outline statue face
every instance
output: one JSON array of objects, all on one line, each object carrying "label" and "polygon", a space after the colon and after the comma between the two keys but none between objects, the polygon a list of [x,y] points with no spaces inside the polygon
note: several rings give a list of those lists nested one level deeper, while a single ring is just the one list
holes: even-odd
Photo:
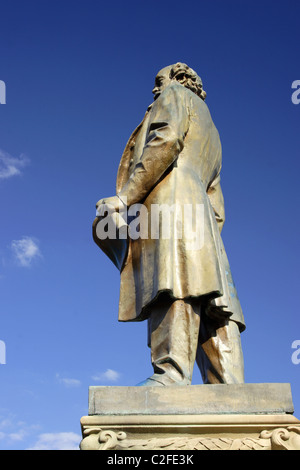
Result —
[{"label": "statue face", "polygon": [[159,71],[155,79],[155,86],[152,91],[154,95],[154,99],[155,101],[164,90],[171,82],[171,80],[169,76],[171,68],[171,66],[167,67],[166,67]]}]

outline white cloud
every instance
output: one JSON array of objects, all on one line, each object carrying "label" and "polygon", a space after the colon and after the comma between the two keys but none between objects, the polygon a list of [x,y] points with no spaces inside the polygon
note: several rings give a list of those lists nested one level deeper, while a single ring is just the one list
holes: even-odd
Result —
[{"label": "white cloud", "polygon": [[40,429],[40,425],[29,425],[23,421],[17,421],[15,415],[9,412],[7,417],[0,416],[0,439],[3,445],[7,445],[8,449],[12,442],[15,446],[16,443],[24,443],[25,439],[30,437],[35,432]]},{"label": "white cloud", "polygon": [[26,429],[20,429],[16,432],[15,432],[8,434],[9,439],[13,441],[23,441],[24,439],[28,434],[28,430]]},{"label": "white cloud", "polygon": [[61,383],[67,387],[77,387],[81,385],[81,381],[77,379],[69,378],[62,378],[58,375],[60,374],[56,374],[56,377],[60,383]]},{"label": "white cloud", "polygon": [[21,239],[12,241],[11,248],[14,254],[16,260],[19,265],[23,267],[30,267],[33,261],[41,257],[41,253],[36,240],[31,237],[24,237]]},{"label": "white cloud", "polygon": [[39,435],[37,441],[34,446],[27,449],[28,450],[79,450],[79,445],[81,440],[81,436],[73,432],[61,432],[57,433],[44,433]]},{"label": "white cloud", "polygon": [[22,169],[30,163],[29,159],[23,154],[20,155],[20,157],[14,157],[0,149],[0,179],[7,179],[20,174]]},{"label": "white cloud", "polygon": [[120,373],[116,371],[111,369],[107,369],[104,373],[97,374],[93,376],[92,377],[93,380],[97,382],[101,381],[110,382],[116,382],[118,381],[120,377]]},{"label": "white cloud", "polygon": [[12,446],[15,448],[30,450],[79,450],[79,445],[82,438],[79,434],[72,432],[41,433],[41,429],[40,425],[30,425],[23,421],[17,419],[15,415],[4,410],[6,416],[0,414],[0,434],[1,448],[7,450]]}]

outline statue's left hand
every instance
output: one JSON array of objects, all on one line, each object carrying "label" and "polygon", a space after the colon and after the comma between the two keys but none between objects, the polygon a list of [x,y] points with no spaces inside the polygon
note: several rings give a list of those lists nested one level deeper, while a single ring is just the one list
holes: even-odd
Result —
[{"label": "statue's left hand", "polygon": [[119,212],[122,210],[124,210],[126,206],[125,205],[118,196],[112,196],[114,197],[110,197],[101,199],[96,203],[97,215],[102,215],[106,210]]}]

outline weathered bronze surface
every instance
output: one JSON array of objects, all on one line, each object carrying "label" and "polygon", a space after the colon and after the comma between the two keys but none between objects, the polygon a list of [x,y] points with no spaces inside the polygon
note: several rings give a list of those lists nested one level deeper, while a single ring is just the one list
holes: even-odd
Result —
[{"label": "weathered bronze surface", "polygon": [[[94,240],[120,270],[121,278],[119,312],[119,321],[140,321],[148,318],[149,344],[155,374],[140,385],[187,385],[191,383],[195,360],[201,371],[204,383],[242,383],[244,379],[243,357],[239,333],[245,328],[243,315],[232,278],[229,264],[220,234],[225,220],[224,203],[220,180],[222,153],[219,134],[213,122],[208,108],[204,101],[206,96],[199,76],[185,64],[177,63],[161,70],[155,78],[154,102],[148,109],[141,124],[135,129],[126,146],[119,166],[115,196],[102,199],[96,205],[98,213],[93,225]],[[143,209],[136,216],[144,236],[130,237],[129,222],[117,217],[137,204],[143,204]],[[169,224],[171,229],[166,237],[163,232],[163,220],[159,217],[158,236],[152,236],[154,209],[163,204],[172,209]],[[104,221],[105,207],[111,207],[109,218],[119,230],[117,239],[98,237],[97,228]],[[182,217],[186,207],[191,208],[190,219]],[[201,207],[201,224],[197,226],[197,209]]]}]

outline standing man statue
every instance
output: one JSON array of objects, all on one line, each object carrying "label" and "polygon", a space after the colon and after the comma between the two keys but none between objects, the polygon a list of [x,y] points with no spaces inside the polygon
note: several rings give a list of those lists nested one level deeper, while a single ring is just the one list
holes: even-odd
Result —
[{"label": "standing man statue", "polygon": [[[231,275],[229,264],[220,234],[225,220],[224,203],[220,182],[222,156],[220,138],[204,100],[206,96],[199,76],[187,64],[179,63],[164,68],[156,75],[154,93],[154,102],[149,107],[142,122],[131,135],[120,162],[117,178],[116,196],[99,200],[96,206],[98,213],[93,225],[94,240],[119,268],[121,276],[119,311],[119,321],[135,321],[148,320],[148,344],[151,348],[151,357],[154,374],[139,385],[155,386],[190,385],[195,361],[199,367],[204,383],[244,383],[243,357],[239,333],[245,329],[243,315]],[[170,220],[171,228],[168,238],[162,235],[163,217],[158,218],[158,236],[147,235],[138,237],[120,236],[116,239],[103,239],[97,231],[98,224],[103,220],[105,208],[111,208],[111,217],[123,213],[139,203],[146,211],[139,212],[139,223],[147,227],[151,225],[153,212],[162,205],[172,208]],[[200,229],[203,235],[201,243],[191,243],[191,232],[195,224],[196,210],[202,208]],[[182,217],[182,210],[186,207],[192,208],[191,215],[193,223]],[[182,236],[177,236],[179,230]]]}]

